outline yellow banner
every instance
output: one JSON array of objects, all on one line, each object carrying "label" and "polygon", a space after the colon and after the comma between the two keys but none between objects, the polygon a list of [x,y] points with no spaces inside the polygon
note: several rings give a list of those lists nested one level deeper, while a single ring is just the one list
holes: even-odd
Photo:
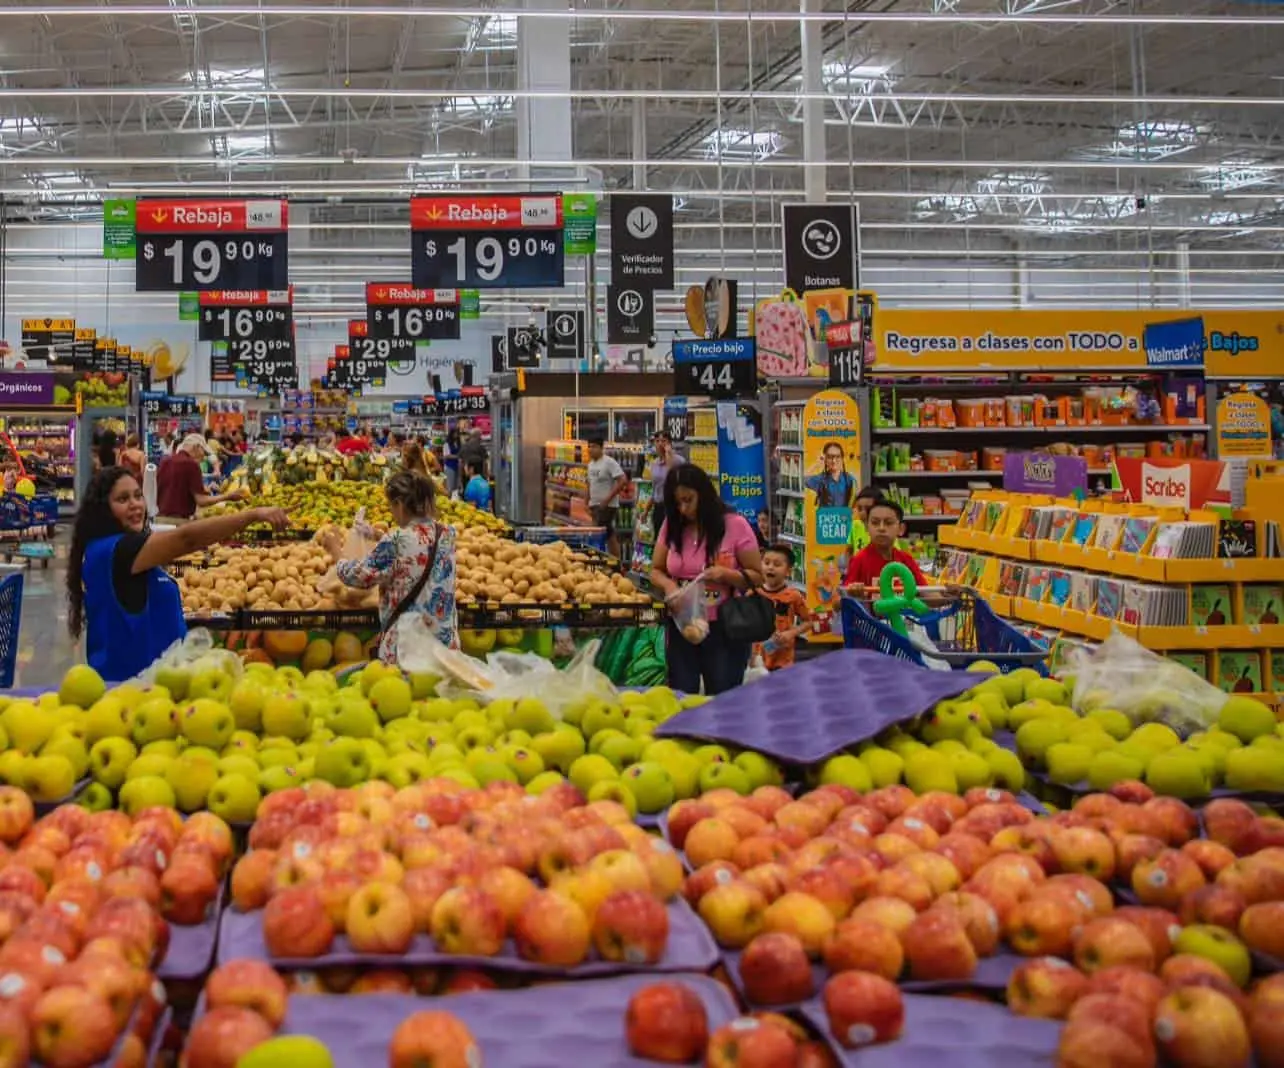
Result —
[{"label": "yellow banner", "polygon": [[1249,393],[1238,392],[1228,394],[1219,400],[1217,410],[1216,442],[1218,459],[1247,458],[1269,459],[1273,456],[1270,412],[1266,403],[1259,397]]},{"label": "yellow banner", "polygon": [[75,328],[74,340],[79,341],[92,341],[96,339],[96,329],[90,328]]},{"label": "yellow banner", "polygon": [[74,330],[75,320],[66,318],[42,318],[38,319],[23,319],[20,326],[24,332],[37,332],[41,331],[60,332],[70,332]]},{"label": "yellow banner", "polygon": [[1147,325],[1202,316],[1206,333],[1205,375],[1226,378],[1284,377],[1284,310],[1040,310],[900,309],[880,305],[875,316],[876,360],[874,371],[992,371],[1027,370],[1068,371],[1103,368],[1144,369],[1147,365],[1143,336]]},{"label": "yellow banner", "polygon": [[858,409],[854,399],[839,390],[824,390],[813,395],[804,406],[802,422],[802,482],[807,600],[812,611],[837,613],[849,554],[854,504],[859,485],[861,447]]}]

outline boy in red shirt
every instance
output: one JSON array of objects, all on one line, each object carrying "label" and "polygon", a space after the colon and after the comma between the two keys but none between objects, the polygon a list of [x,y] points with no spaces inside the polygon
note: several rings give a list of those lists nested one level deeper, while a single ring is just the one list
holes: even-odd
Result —
[{"label": "boy in red shirt", "polygon": [[773,545],[762,551],[763,583],[759,588],[760,593],[775,603],[776,629],[773,637],[754,646],[753,655],[763,657],[764,665],[770,672],[794,663],[796,639],[808,629],[807,622],[812,618],[802,591],[786,583],[794,564],[794,552],[786,545]]},{"label": "boy in red shirt", "polygon": [[889,563],[896,562],[906,566],[920,586],[928,585],[926,579],[912,556],[896,547],[897,538],[904,534],[903,510],[898,503],[881,498],[870,505],[865,523],[871,543],[849,561],[845,585],[869,586],[876,587],[883,569]]}]

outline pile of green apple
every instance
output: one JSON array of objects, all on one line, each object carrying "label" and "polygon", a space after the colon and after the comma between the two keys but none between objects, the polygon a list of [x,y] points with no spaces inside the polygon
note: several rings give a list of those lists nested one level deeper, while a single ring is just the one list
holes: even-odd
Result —
[{"label": "pile of green apple", "polygon": [[562,708],[559,718],[537,697],[491,700],[436,697],[437,676],[408,675],[374,661],[340,682],[333,673],[251,663],[241,670],[215,658],[190,669],[161,669],[150,686],[127,684],[108,689],[92,669],[81,665],[68,671],[59,690],[32,701],[13,700],[0,709],[0,777],[43,801],[65,797],[80,778],[90,777],[80,802],[94,811],[116,806],[132,814],[153,806],[211,812],[232,823],[252,820],[264,795],[316,779],[343,788],[378,779],[400,788],[433,777],[449,778],[471,788],[509,780],[536,794],[567,780],[591,800],[616,800],[632,814],[661,812],[675,802],[721,787],[745,795],[760,786],[782,783],[781,769],[758,753],[651,736],[657,725],[702,698],[679,699],[665,687],[621,694],[617,704],[590,697]]}]

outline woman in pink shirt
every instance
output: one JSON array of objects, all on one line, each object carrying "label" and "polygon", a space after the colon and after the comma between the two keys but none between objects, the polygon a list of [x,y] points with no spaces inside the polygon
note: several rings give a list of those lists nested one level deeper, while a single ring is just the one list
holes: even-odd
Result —
[{"label": "woman in pink shirt", "polygon": [[652,560],[651,580],[671,601],[685,584],[701,576],[706,586],[708,636],[696,644],[687,639],[671,618],[666,626],[666,654],[669,686],[687,693],[703,692],[712,696],[741,684],[749,659],[751,643],[730,641],[718,621],[718,606],[735,591],[762,582],[761,555],[750,523],[726,507],[706,472],[691,464],[681,464],[668,471],[663,494],[665,517],[658,533]]}]

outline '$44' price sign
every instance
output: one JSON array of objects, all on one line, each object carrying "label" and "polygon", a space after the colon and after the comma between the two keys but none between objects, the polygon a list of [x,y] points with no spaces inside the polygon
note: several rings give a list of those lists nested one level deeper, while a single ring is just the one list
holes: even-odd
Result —
[{"label": "'$44' price sign", "polygon": [[412,281],[415,286],[430,288],[528,288],[564,285],[563,221],[560,195],[526,194],[518,196],[449,196],[413,198],[411,202],[412,240]]},{"label": "'$44' price sign", "polygon": [[285,200],[257,201],[190,201],[139,201],[136,213],[136,291],[285,290],[288,284],[288,210]]}]

